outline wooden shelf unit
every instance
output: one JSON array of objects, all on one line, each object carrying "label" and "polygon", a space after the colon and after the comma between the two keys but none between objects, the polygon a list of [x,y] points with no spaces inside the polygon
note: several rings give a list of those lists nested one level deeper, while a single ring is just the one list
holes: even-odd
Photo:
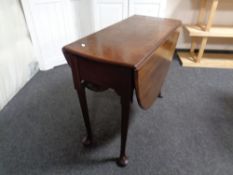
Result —
[{"label": "wooden shelf unit", "polygon": [[[205,21],[207,14],[207,1],[209,0],[200,0],[200,9],[199,14],[196,25],[186,25],[185,28],[188,32],[192,40],[190,52],[178,52],[179,57],[181,61],[184,66],[187,66],[187,62],[188,63],[190,67],[193,63],[193,67],[199,67],[197,66],[204,67],[206,62],[207,63],[209,64],[205,66],[207,67],[214,67],[214,66],[218,67],[224,68],[223,64],[227,68],[226,62],[228,65],[230,60],[232,62],[230,65],[233,69],[233,58],[233,54],[217,54],[216,56],[213,54],[208,54],[204,56],[204,62],[203,57],[205,49],[207,44],[208,38],[233,38],[233,26],[212,26],[213,21],[219,2],[219,0],[210,0],[212,1],[210,10],[208,18],[206,23]],[[199,51],[196,55],[195,51],[199,43],[198,42],[201,38],[201,41]],[[226,63],[224,63],[217,66],[217,63],[220,63],[221,61]],[[212,66],[208,66],[211,64],[211,59],[213,62],[213,66]],[[216,58],[220,59],[216,62]]]},{"label": "wooden shelf unit", "polygon": [[182,65],[186,67],[191,67],[208,68],[219,68],[232,69],[233,67],[233,54],[229,54],[211,53],[204,53],[202,59],[199,63],[196,63],[193,57],[190,53],[191,52],[179,52],[179,56],[182,61]]},{"label": "wooden shelf unit", "polygon": [[204,25],[202,26],[190,25],[186,25],[185,28],[188,32],[190,37],[207,37],[224,38],[233,38],[233,25],[232,27],[224,26],[219,26],[211,27],[209,31],[202,30],[206,27]]}]

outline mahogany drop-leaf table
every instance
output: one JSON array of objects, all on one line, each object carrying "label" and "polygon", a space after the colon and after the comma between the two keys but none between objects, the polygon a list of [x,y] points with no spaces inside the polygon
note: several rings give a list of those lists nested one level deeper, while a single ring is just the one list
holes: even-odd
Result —
[{"label": "mahogany drop-leaf table", "polygon": [[123,166],[127,165],[128,161],[126,154],[126,144],[128,128],[130,106],[134,90],[135,90],[139,105],[144,109],[149,108],[160,94],[160,91],[171,63],[178,38],[181,22],[177,20],[140,16],[136,15],[129,18],[81,39],[65,46],[62,49],[66,59],[71,68],[73,78],[74,86],[77,91],[87,132],[87,135],[83,141],[85,145],[91,144],[93,139],[86,99],[85,88],[86,87],[95,91],[102,91],[112,87],[121,99],[122,114],[121,119],[121,141],[120,156],[117,160],[118,165]]}]

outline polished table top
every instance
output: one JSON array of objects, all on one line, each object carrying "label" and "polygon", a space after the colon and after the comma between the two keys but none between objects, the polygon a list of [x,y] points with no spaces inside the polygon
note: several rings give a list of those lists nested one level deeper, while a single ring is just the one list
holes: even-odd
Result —
[{"label": "polished table top", "polygon": [[129,18],[97,32],[81,39],[66,46],[65,47],[66,50],[75,54],[94,60],[101,62],[114,63],[112,64],[123,65],[136,68],[140,67],[149,57],[170,35],[173,32],[181,25],[180,21],[176,20],[157,18],[152,17],[140,16],[135,15]]}]

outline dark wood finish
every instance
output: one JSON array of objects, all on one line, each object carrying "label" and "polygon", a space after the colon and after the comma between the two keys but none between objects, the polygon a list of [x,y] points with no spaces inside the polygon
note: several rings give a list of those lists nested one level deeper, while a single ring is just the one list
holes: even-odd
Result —
[{"label": "dark wood finish", "polygon": [[[157,18],[141,16],[133,16],[121,22],[104,29],[96,33],[90,35],[66,46],[65,49],[70,52],[86,58],[100,62],[104,62],[136,68],[144,63],[149,57],[161,44],[165,42],[170,35],[172,33],[181,25],[180,21],[174,20]],[[85,47],[82,46],[82,44],[85,44]]]},{"label": "dark wood finish", "polygon": [[165,43],[160,46],[150,57],[144,64],[144,65],[135,70],[135,87],[138,101],[140,105],[143,109],[146,109],[150,107],[158,96],[161,97],[161,94],[160,94],[162,86],[169,68],[176,45],[179,34],[177,31],[172,33]]},{"label": "dark wood finish", "polygon": [[136,90],[137,99],[141,107],[145,109],[149,107],[153,102],[161,89],[161,87],[168,69],[175,46],[178,35],[176,32],[177,28],[181,25],[180,21],[168,19],[163,19],[141,16],[133,16],[123,21],[77,41],[68,45],[63,48],[63,52],[68,63],[71,66],[74,84],[78,94],[87,132],[87,136],[83,143],[89,145],[92,141],[92,134],[87,105],[85,93],[85,87],[89,88],[96,91],[101,91],[110,88],[114,89],[121,99],[122,114],[121,119],[121,143],[120,156],[117,160],[118,165],[122,166],[126,166],[128,162],[126,151],[126,146],[128,127],[130,112],[130,104],[133,99],[133,92]]},{"label": "dark wood finish", "polygon": [[84,84],[81,80],[81,78],[78,70],[78,61],[75,57],[71,56],[73,55],[65,54],[65,58],[66,57],[69,64],[71,65],[72,69],[71,68],[74,82],[75,88],[78,93],[80,104],[83,115],[85,125],[87,132],[87,136],[82,140],[83,144],[87,146],[91,144],[92,142],[92,133],[89,116],[88,111],[87,103],[86,99],[85,88]]}]

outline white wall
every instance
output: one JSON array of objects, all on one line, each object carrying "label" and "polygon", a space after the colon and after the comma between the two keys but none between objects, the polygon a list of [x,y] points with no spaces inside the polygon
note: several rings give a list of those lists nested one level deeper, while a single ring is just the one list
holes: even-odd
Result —
[{"label": "white wall", "polygon": [[32,46],[26,26],[23,14],[18,0],[0,0],[0,109],[2,109],[5,104],[11,99],[38,70],[36,61],[34,57],[32,51]]},{"label": "white wall", "polygon": [[80,0],[79,3],[80,1],[80,5],[79,12],[80,16],[79,17],[81,26],[80,27],[80,36],[83,37],[90,34],[90,33],[94,32],[94,27],[93,10],[92,1],[94,0]]},{"label": "white wall", "polygon": [[[165,13],[165,17],[168,18],[173,18],[181,20],[184,24],[195,24],[198,15],[199,7],[200,0],[167,0]],[[216,16],[215,17],[214,24],[223,25],[229,25],[233,26],[233,1],[231,0],[220,0]],[[93,10],[90,5],[94,0],[80,0],[81,4],[85,1],[85,5],[82,5],[82,10],[84,11],[80,13],[83,14],[81,24],[85,24],[82,26],[82,31],[86,31],[87,35],[89,33],[94,32],[93,25],[93,21],[89,15],[93,15]],[[226,50],[233,50],[233,39],[213,39],[213,38],[208,40],[207,49]],[[183,30],[181,33],[177,47],[182,49],[186,48],[190,48],[190,42],[191,42],[190,38],[187,33]],[[212,0],[207,1],[210,3],[211,1]]]},{"label": "white wall", "polygon": [[[198,13],[200,0],[167,0],[166,17],[170,18],[174,18],[182,20],[184,24],[195,24]],[[225,25],[229,25],[233,26],[233,1],[231,0],[220,0],[218,9],[214,22],[214,24]],[[233,50],[233,39],[210,39],[207,45],[207,49],[228,50]],[[190,48],[190,39],[187,34],[187,33],[183,31],[179,39],[178,48]]]}]

